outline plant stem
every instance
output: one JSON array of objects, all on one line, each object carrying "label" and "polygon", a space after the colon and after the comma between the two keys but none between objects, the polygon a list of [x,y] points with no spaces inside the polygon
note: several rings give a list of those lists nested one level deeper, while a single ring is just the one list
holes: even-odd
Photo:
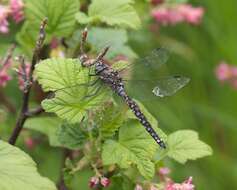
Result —
[{"label": "plant stem", "polygon": [[23,102],[19,117],[18,118],[14,129],[9,139],[9,143],[13,145],[14,145],[21,131],[26,120],[29,116],[28,113],[32,113],[32,112],[28,110],[29,104],[30,94],[31,88],[33,81],[33,74],[35,67],[36,64],[39,60],[39,55],[42,48],[45,37],[45,28],[47,20],[45,19],[44,19],[41,24],[38,38],[37,40],[35,49],[33,55],[31,65],[28,82],[26,89],[24,89],[23,96]]},{"label": "plant stem", "polygon": [[65,148],[63,148],[63,156],[62,160],[61,169],[60,178],[58,184],[58,190],[68,190],[68,189],[65,184],[64,180],[63,169],[65,166],[65,162],[67,158],[68,157],[69,157],[71,153],[70,150],[69,150]]}]

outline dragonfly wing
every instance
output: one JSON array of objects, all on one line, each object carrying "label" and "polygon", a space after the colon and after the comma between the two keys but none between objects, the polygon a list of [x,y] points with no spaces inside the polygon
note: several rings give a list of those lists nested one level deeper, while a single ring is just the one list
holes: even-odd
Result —
[{"label": "dragonfly wing", "polygon": [[160,80],[157,82],[157,86],[154,87],[152,91],[156,96],[161,97],[171,96],[175,94],[176,92],[182,88],[187,85],[190,80],[189,78],[182,76],[169,76],[171,77],[164,78]]},{"label": "dragonfly wing", "polygon": [[146,68],[150,70],[157,70],[158,68],[166,63],[169,57],[169,52],[167,49],[163,48],[157,48],[153,50],[145,57],[139,59],[133,63],[129,64],[128,64],[123,68],[121,65],[121,69],[117,70],[120,72],[128,70],[130,70],[134,67],[139,70],[140,69],[144,70],[144,67],[146,70]]},{"label": "dragonfly wing", "polygon": [[150,101],[157,100],[157,97],[163,97],[170,96],[174,95],[177,91],[184,87],[189,81],[190,79],[186,77],[182,76],[171,76],[167,77],[164,77],[157,80],[124,80],[124,82],[126,86],[126,91],[127,91],[129,95],[133,96],[138,99],[144,101]]},{"label": "dragonfly wing", "polygon": [[154,68],[158,68],[167,62],[167,61],[169,57],[169,53],[167,49],[160,47],[162,48],[157,48],[150,52],[152,53],[149,54],[144,58],[139,61],[140,63],[145,65],[146,66]]}]

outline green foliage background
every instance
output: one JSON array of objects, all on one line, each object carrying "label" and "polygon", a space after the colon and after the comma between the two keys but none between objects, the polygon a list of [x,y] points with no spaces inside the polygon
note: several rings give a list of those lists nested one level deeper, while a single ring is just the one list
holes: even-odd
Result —
[{"label": "green foliage background", "polygon": [[[146,29],[136,35],[133,32],[130,39],[133,47],[139,55],[145,53],[144,48],[149,49],[156,46],[159,41],[166,46],[168,43],[179,56],[172,55],[169,61],[171,72],[184,73],[192,78],[190,85],[177,96],[151,104],[146,104],[159,119],[160,123],[165,131],[172,131],[177,129],[190,128],[197,130],[203,140],[209,144],[214,150],[214,155],[210,157],[193,162],[189,162],[184,166],[171,162],[175,178],[181,179],[191,171],[197,185],[197,189],[235,189],[237,186],[237,165],[236,159],[237,153],[236,149],[237,141],[235,137],[237,133],[237,121],[236,117],[237,109],[236,103],[237,91],[226,85],[220,84],[215,77],[214,69],[220,60],[226,60],[233,64],[237,64],[236,60],[237,56],[236,24],[237,13],[236,8],[237,2],[233,0],[227,2],[223,0],[217,2],[210,0],[204,1],[191,1],[195,5],[202,5],[205,9],[205,15],[202,25],[194,28],[184,24],[173,27],[162,28],[161,34],[151,35]],[[144,7],[141,3],[136,5],[142,14],[147,15]],[[139,43],[135,42],[137,38],[141,41]]]},{"label": "green foliage background", "polygon": [[[226,85],[220,84],[216,79],[214,73],[215,67],[220,60],[226,60],[233,64],[237,64],[237,42],[236,34],[237,2],[233,0],[226,1],[220,0],[218,2],[211,0],[201,1],[191,1],[195,5],[202,5],[205,9],[205,14],[204,19],[201,25],[196,27],[185,24],[169,27],[162,27],[160,33],[153,33],[149,30],[150,22],[150,15],[149,8],[145,2],[137,0],[134,5],[142,20],[142,26],[136,31],[131,29],[128,33],[128,38],[129,44],[132,49],[126,49],[130,57],[134,57],[136,54],[142,57],[148,52],[160,45],[169,46],[173,51],[167,66],[170,73],[181,73],[191,78],[191,82],[183,91],[178,93],[176,96],[151,102],[143,102],[151,113],[158,118],[160,127],[168,134],[180,129],[193,129],[197,131],[201,139],[212,147],[214,152],[213,156],[208,157],[195,161],[189,161],[185,166],[166,159],[166,164],[171,168],[173,177],[176,181],[181,181],[187,176],[192,175],[197,189],[213,189],[217,190],[237,188],[237,164],[236,160],[237,154],[236,148],[237,144],[237,120],[236,116],[237,112],[237,91]],[[62,151],[58,148],[51,148],[46,141],[31,152],[23,145],[22,138],[17,144],[24,150],[29,153],[38,165],[39,171],[42,175],[48,177],[56,182],[59,176],[59,170],[61,162]],[[81,188],[87,189],[88,178],[93,175],[90,171],[84,171],[77,173],[72,183],[75,189]],[[19,108],[21,95],[17,88],[16,81],[11,81],[7,87],[6,92],[18,108]],[[10,126],[14,125],[14,116],[10,116],[6,124],[4,123],[0,128],[1,138],[6,139],[11,130]],[[3,54],[8,43],[15,40],[0,35],[0,53]],[[17,41],[24,46],[25,43],[32,44],[33,40],[29,41],[32,35],[27,35],[29,38],[19,36],[27,34],[22,32],[16,37],[22,39]],[[69,26],[60,26],[52,24],[49,30],[50,35],[61,35],[61,31],[55,29],[62,28]],[[134,76],[138,75],[145,78],[157,76],[157,72],[151,71],[152,72],[134,73]],[[134,95],[141,92],[139,89],[132,89]],[[121,44],[118,49],[123,53],[125,47]],[[18,30],[12,23],[12,33]],[[29,50],[26,46],[25,51],[30,54]],[[69,27],[66,32],[71,32]],[[33,0],[27,0],[30,4]],[[71,27],[75,23],[69,23]],[[93,33],[99,32],[93,29]],[[35,137],[40,134],[34,133]],[[50,143],[55,144],[52,139]],[[89,39],[92,43],[94,39]],[[28,15],[31,16],[29,11]]]}]

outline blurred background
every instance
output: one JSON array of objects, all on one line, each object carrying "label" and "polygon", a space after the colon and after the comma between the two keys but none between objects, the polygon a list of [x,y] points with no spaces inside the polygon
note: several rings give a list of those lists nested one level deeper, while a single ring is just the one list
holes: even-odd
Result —
[{"label": "blurred background", "polygon": [[[160,1],[154,1],[150,2],[137,0],[135,3],[135,7],[142,21],[142,27],[138,30],[129,30],[128,43],[135,53],[140,57],[144,56],[153,49],[160,46],[164,46],[171,50],[170,58],[167,63],[166,67],[170,74],[181,74],[191,78],[189,85],[172,97],[144,103],[157,118],[162,129],[168,134],[179,129],[192,129],[197,131],[200,135],[200,139],[209,144],[213,149],[213,156],[203,158],[196,161],[189,161],[185,166],[172,161],[167,160],[166,164],[171,168],[173,179],[181,181],[187,176],[193,176],[194,183],[198,189],[213,189],[217,190],[230,189],[237,189],[237,137],[237,80],[236,74],[237,60],[237,0],[222,0],[188,1],[192,6],[202,8],[203,12],[202,18],[198,22],[190,23],[185,22],[173,23],[161,21],[159,15],[155,14],[158,9]],[[58,177],[58,173],[61,163],[59,158],[62,153],[60,149],[49,147],[47,141],[41,142],[40,146],[35,146],[32,150],[33,142],[28,138],[29,134],[25,132],[19,144],[24,150],[30,154],[39,165],[39,169],[42,174],[56,181]],[[6,52],[9,42],[15,42],[15,34],[22,25],[10,24],[9,34],[0,34],[0,56],[3,56]],[[14,106],[19,107],[21,97],[21,93],[18,89],[17,79],[9,81],[8,85],[0,90],[7,94]],[[5,121],[0,124],[0,130],[1,138],[7,137],[15,121],[15,114],[11,114],[5,119],[7,114],[4,110],[4,106],[1,105],[0,121]],[[87,183],[90,173],[86,171],[83,175],[79,174],[75,179],[75,187],[82,187],[84,183],[87,190]],[[155,77],[159,78],[157,71],[143,72],[142,75],[134,70],[134,74],[144,78]],[[141,91],[141,89],[132,89],[135,95]],[[37,139],[37,134],[32,135]],[[4,101],[2,96],[0,101]]]}]

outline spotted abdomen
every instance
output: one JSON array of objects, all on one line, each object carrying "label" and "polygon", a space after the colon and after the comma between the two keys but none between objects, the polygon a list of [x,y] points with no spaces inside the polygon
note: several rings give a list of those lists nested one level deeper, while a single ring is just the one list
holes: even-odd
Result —
[{"label": "spotted abdomen", "polygon": [[[166,148],[166,146],[162,139],[161,139],[152,127],[145,116],[141,111],[139,107],[134,100],[133,100],[124,92],[122,96],[125,100],[125,101],[129,107],[133,112],[136,117],[137,117],[140,122],[145,128],[146,130],[152,137],[161,148]],[[121,92],[120,95],[121,97]]]}]

